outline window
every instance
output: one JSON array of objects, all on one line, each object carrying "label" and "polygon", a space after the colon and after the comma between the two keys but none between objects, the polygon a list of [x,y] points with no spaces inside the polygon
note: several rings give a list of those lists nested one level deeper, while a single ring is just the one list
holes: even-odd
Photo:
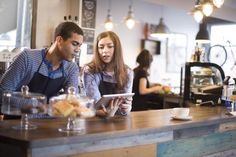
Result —
[{"label": "window", "polygon": [[[225,48],[227,55],[226,61],[224,65],[222,67],[224,71],[226,76],[228,75],[231,76],[231,75],[236,72],[232,72],[236,70],[235,61],[236,63],[236,33],[235,35],[236,29],[236,24],[229,24],[225,25],[212,25],[211,28],[211,46],[218,45],[223,45]],[[220,53],[224,53],[226,52],[220,51]]]}]

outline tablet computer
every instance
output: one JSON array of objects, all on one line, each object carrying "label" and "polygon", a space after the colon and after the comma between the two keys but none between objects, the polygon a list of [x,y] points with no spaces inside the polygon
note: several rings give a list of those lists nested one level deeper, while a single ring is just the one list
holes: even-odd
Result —
[{"label": "tablet computer", "polygon": [[96,104],[96,106],[95,104],[96,108],[98,108],[103,105],[103,106],[107,106],[110,100],[113,100],[111,99],[122,97],[123,98],[127,97],[131,97],[135,94],[133,93],[123,93],[119,94],[113,94],[103,95]]}]

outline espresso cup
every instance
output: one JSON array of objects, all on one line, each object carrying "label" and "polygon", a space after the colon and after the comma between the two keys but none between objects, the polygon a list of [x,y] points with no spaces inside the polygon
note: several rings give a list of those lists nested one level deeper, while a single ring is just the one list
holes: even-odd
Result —
[{"label": "espresso cup", "polygon": [[189,112],[190,112],[189,108],[173,108],[171,112],[172,114],[172,116],[177,117],[179,117],[184,118],[189,116]]}]

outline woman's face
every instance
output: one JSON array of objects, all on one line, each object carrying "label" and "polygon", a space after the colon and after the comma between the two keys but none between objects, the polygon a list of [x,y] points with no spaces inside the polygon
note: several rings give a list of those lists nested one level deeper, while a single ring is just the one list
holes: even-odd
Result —
[{"label": "woman's face", "polygon": [[102,38],[98,43],[98,50],[100,59],[106,64],[109,64],[112,60],[114,52],[114,44],[112,40],[111,41],[110,37],[104,37],[106,38]]}]

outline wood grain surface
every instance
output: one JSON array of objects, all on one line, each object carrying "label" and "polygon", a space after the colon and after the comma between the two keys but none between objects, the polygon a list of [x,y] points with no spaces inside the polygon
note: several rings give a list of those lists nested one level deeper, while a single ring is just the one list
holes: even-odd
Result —
[{"label": "wood grain surface", "polygon": [[172,120],[171,115],[171,109],[157,110],[152,110],[132,113],[126,117],[116,117],[105,119],[97,117],[85,120],[85,130],[82,134],[72,133],[62,133],[58,131],[58,128],[64,126],[66,123],[66,119],[56,119],[34,120],[31,122],[38,125],[38,129],[26,131],[14,130],[12,126],[19,124],[20,120],[6,120],[0,121],[0,143],[7,145],[15,146],[28,150],[23,154],[32,154],[29,156],[44,156],[46,151],[51,156],[56,156],[55,151],[59,154],[63,156],[96,151],[115,149],[135,146],[167,142],[178,139],[193,138],[197,136],[201,136],[219,132],[224,132],[224,129],[229,127],[226,125],[220,128],[220,124],[230,124],[235,122],[236,117],[232,116],[226,115],[226,109],[223,107],[190,107],[190,114],[193,120],[187,121]]}]

